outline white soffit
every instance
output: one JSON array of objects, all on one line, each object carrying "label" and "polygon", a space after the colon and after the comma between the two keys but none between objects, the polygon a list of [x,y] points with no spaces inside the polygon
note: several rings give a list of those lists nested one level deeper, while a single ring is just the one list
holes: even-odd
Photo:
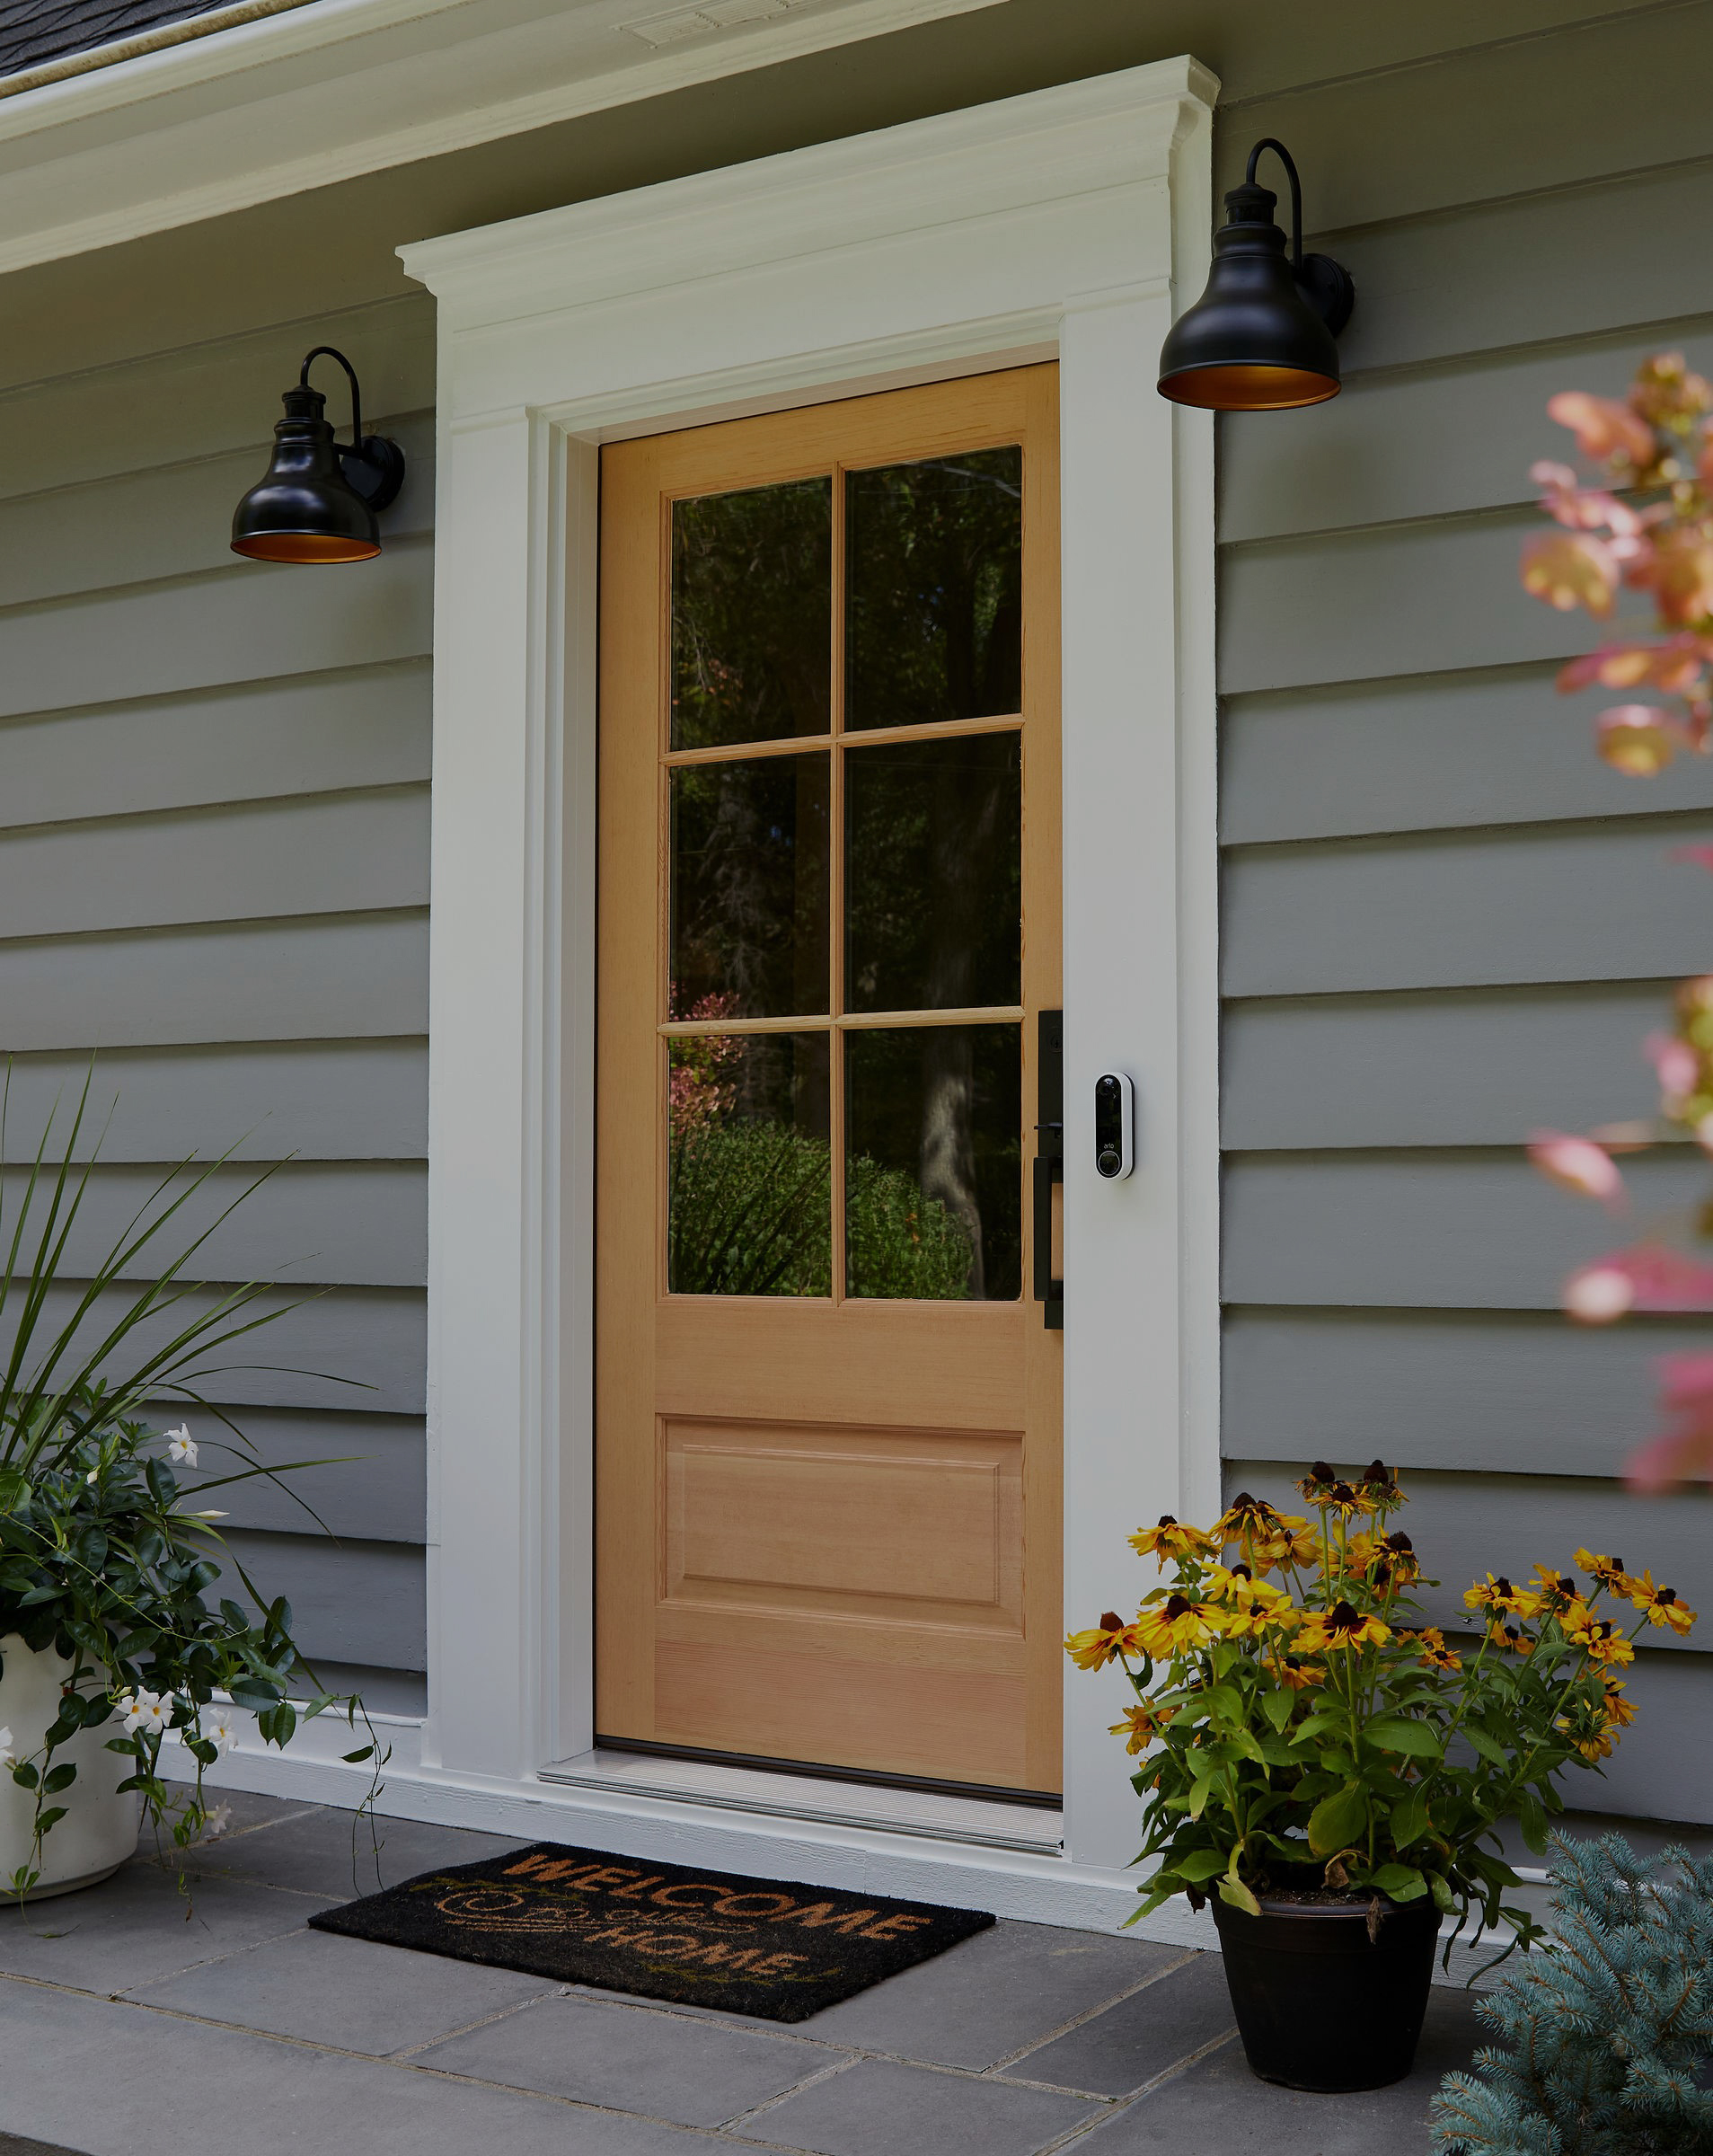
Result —
[{"label": "white soffit", "polygon": [[310,4],[0,98],[0,273],[96,249],[341,181],[897,30],[992,6],[1000,0],[312,0]]}]

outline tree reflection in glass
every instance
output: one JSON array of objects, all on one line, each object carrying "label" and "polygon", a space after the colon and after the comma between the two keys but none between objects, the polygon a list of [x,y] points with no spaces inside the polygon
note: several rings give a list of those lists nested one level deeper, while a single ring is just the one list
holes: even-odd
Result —
[{"label": "tree reflection in glass", "polygon": [[678,765],[670,772],[670,1017],[686,1019],[694,1004],[711,995],[729,999],[726,1015],[747,1017],[821,1013],[828,1008],[828,753],[821,752]]},{"label": "tree reflection in glass", "polygon": [[826,477],[680,500],[673,505],[671,607],[671,747],[684,749],[819,735],[829,731],[832,635],[831,479]]},{"label": "tree reflection in glass", "polygon": [[[912,1295],[934,1299],[1010,1300],[1021,1289],[1021,1040],[1016,1023],[853,1030],[845,1035],[847,1164],[846,1292],[852,1296]],[[914,1185],[914,1204],[884,1212],[862,1200],[871,1171]],[[954,1265],[949,1247],[954,1235],[962,1247]]]},{"label": "tree reflection in glass", "polygon": [[1013,714],[1020,709],[1022,450],[1007,446],[850,473],[846,476],[846,728],[858,729]]},{"label": "tree reflection in glass", "polygon": [[1020,1002],[1021,949],[1020,872],[1021,792],[1020,735],[1012,732],[852,747],[845,760],[845,1008],[863,1012],[1009,1006]]}]

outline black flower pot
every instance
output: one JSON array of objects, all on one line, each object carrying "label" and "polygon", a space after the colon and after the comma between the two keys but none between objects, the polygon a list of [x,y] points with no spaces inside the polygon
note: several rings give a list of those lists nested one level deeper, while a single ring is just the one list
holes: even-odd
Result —
[{"label": "black flower pot", "polygon": [[1429,1898],[1399,1905],[1381,1898],[1377,1921],[1370,1927],[1371,1895],[1347,1901],[1305,1901],[1263,1897],[1260,1915],[1252,1915],[1216,1900],[1213,1903],[1233,2009],[1249,2067],[1262,2080],[1301,2090],[1338,2094],[1380,2088],[1401,2080],[1411,2069],[1429,1993],[1439,1919]]}]

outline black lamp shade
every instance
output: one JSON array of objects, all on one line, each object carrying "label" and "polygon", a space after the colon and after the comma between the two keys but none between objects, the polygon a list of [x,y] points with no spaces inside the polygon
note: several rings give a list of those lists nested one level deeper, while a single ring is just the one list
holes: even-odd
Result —
[{"label": "black lamp shade", "polygon": [[284,393],[285,418],[275,426],[275,446],[266,475],[243,497],[234,516],[232,550],[252,559],[293,563],[341,563],[374,558],[381,550],[375,510],[347,482],[332,429],[323,418],[325,397],[305,384]]},{"label": "black lamp shade", "polygon": [[[1348,278],[1338,271],[1345,291],[1324,296],[1317,290],[1320,271],[1337,270],[1322,257],[1304,258],[1302,280],[1287,255],[1285,235],[1272,217],[1277,197],[1266,188],[1248,182],[1225,195],[1230,220],[1214,236],[1213,263],[1205,293],[1176,323],[1161,349],[1159,393],[1181,404],[1220,410],[1275,410],[1314,404],[1333,397],[1341,387],[1335,330],[1349,314]],[[1321,307],[1330,298],[1331,326]]]}]

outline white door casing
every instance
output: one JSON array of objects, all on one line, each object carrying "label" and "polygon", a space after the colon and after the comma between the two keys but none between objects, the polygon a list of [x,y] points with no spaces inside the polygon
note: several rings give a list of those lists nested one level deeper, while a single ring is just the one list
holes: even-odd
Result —
[{"label": "white door casing", "polygon": [[[1212,76],[1182,57],[401,249],[406,268],[440,303],[430,1051],[429,1710],[416,1779],[450,1789],[546,1795],[535,1770],[591,1743],[591,1374],[596,540],[601,441],[1050,357],[1061,364],[1067,1171],[1064,1206],[1067,1624],[1134,1602],[1145,1579],[1123,1535],[1163,1511],[1205,1513],[1217,1501],[1217,1218],[1212,421],[1157,397],[1154,363],[1174,312],[1199,291],[1209,249]],[[1007,1860],[1036,1874],[1031,1909],[1054,1873],[1087,1883],[1135,1854],[1135,1804],[1110,1724],[1125,1697],[1117,1681],[1072,1676],[1066,1689],[1065,1856]],[[1104,1184],[1092,1169],[1091,1084],[1109,1066],[1136,1081],[1139,1167],[1129,1181]]]}]

